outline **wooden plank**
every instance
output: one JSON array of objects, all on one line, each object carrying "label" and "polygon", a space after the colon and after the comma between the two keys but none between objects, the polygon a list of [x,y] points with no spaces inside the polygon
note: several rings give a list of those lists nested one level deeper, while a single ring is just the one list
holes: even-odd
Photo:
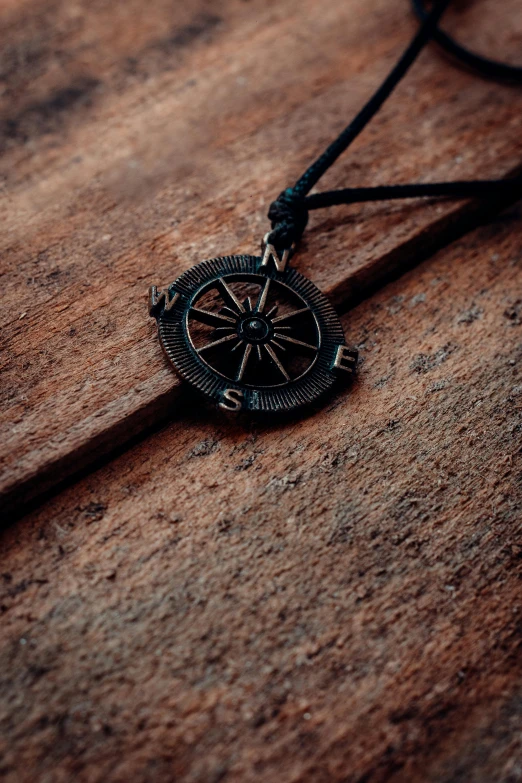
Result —
[{"label": "wooden plank", "polygon": [[247,426],[194,411],[66,491],[2,534],[2,630],[0,646],[0,774],[7,783],[41,781],[304,781],[400,781],[509,780],[509,770],[519,764],[520,681],[521,357],[521,208],[447,249],[358,307],[344,323],[363,356],[359,380],[349,394],[342,394],[313,418],[275,427]]},{"label": "wooden plank", "polygon": [[[173,5],[165,0],[119,4],[25,0],[22,4],[4,4],[1,12],[10,45],[4,55],[5,88],[1,107],[4,119],[3,292],[1,306],[4,358],[0,420],[1,470],[4,505],[21,503],[177,409],[178,383],[164,361],[146,313],[145,292],[149,283],[165,284],[194,262],[220,254],[255,250],[267,224],[264,215],[270,199],[289,183],[355,112],[393,63],[415,26],[403,6],[382,0],[321,3],[288,1],[260,6],[226,0],[217,11],[206,2]],[[349,156],[325,178],[324,187],[507,174],[521,163],[520,91],[489,83],[456,68],[431,49]],[[315,215],[296,263],[345,310],[397,271],[409,267],[452,232],[467,227],[477,205],[445,204],[367,205]],[[506,0],[506,13],[511,12],[510,31],[492,1],[483,3],[478,17],[465,13],[450,22],[461,36],[472,36],[486,47],[494,37],[505,56],[518,49],[517,25],[522,17],[518,2]]]}]

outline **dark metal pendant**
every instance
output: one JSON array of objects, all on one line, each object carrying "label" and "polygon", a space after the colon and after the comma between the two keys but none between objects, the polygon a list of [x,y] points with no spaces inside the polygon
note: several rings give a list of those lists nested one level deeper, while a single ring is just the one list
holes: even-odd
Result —
[{"label": "dark metal pendant", "polygon": [[226,411],[279,412],[291,411],[311,403],[331,388],[338,376],[352,374],[356,366],[358,352],[345,346],[342,325],[330,302],[311,281],[287,265],[289,250],[280,258],[272,246],[267,244],[263,257],[244,255],[223,257],[205,261],[186,271],[166,289],[158,291],[155,285],[150,288],[150,314],[157,319],[160,342],[167,356],[181,377]]}]

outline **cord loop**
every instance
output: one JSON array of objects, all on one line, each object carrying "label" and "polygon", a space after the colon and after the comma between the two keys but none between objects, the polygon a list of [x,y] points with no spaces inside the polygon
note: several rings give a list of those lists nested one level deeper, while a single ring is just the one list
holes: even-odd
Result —
[{"label": "cord loop", "polygon": [[[308,222],[309,210],[341,204],[350,204],[388,199],[423,197],[484,198],[515,198],[522,188],[522,175],[502,180],[457,181],[442,183],[422,183],[391,186],[347,188],[308,195],[317,182],[357,137],[375,115],[405,75],[427,43],[433,38],[460,60],[486,76],[522,82],[522,68],[493,61],[464,49],[438,27],[439,20],[452,0],[411,0],[415,11],[422,21],[420,28],[394,67],[373,95],[354,118],[339,135],[299,178],[293,188],[285,189],[270,206],[268,214],[272,228],[265,240],[280,253],[291,250],[292,246],[300,240]],[[427,3],[431,10],[426,10]]]},{"label": "cord loop", "polygon": [[295,194],[293,188],[286,188],[269,207],[268,216],[271,222],[272,230],[269,235],[269,242],[278,250],[288,249],[300,240],[307,225],[309,213],[303,198]]}]

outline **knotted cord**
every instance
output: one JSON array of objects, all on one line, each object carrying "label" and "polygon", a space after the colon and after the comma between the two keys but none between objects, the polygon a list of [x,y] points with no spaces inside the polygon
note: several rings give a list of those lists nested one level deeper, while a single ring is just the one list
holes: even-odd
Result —
[{"label": "knotted cord", "polygon": [[421,26],[409,45],[392,70],[363,108],[350,123],[302,175],[292,188],[286,188],[270,206],[268,214],[272,228],[267,241],[280,251],[289,248],[299,241],[307,225],[309,211],[335,205],[394,199],[425,197],[481,198],[502,197],[522,190],[522,176],[506,179],[412,184],[372,187],[347,188],[308,195],[310,191],[324,174],[357,137],[375,115],[405,75],[427,43],[433,39],[460,61],[489,78],[522,82],[522,68],[497,62],[471,52],[460,45],[437,26],[451,0],[440,0],[434,2],[430,11],[426,11],[424,0],[412,0],[413,8],[421,20]]}]

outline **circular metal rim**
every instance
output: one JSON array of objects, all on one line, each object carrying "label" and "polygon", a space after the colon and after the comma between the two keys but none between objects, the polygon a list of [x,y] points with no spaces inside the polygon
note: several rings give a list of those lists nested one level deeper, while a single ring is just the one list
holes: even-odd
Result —
[{"label": "circular metal rim", "polygon": [[[279,272],[273,267],[261,267],[261,258],[257,256],[240,255],[220,257],[204,261],[183,273],[169,286],[170,295],[180,295],[171,309],[162,311],[158,318],[158,328],[161,345],[167,357],[181,377],[216,404],[222,402],[225,391],[236,390],[243,395],[241,409],[253,412],[282,412],[291,411],[311,404],[328,391],[336,381],[337,376],[332,368],[338,346],[344,343],[344,332],[338,316],[328,299],[311,281],[289,266],[283,272]],[[192,303],[203,287],[223,276],[232,274],[248,274],[267,277],[285,285],[303,299],[310,308],[316,320],[320,342],[316,359],[306,372],[298,378],[277,386],[252,388],[243,383],[229,380],[208,366],[195,351],[186,333],[186,315]]]}]

